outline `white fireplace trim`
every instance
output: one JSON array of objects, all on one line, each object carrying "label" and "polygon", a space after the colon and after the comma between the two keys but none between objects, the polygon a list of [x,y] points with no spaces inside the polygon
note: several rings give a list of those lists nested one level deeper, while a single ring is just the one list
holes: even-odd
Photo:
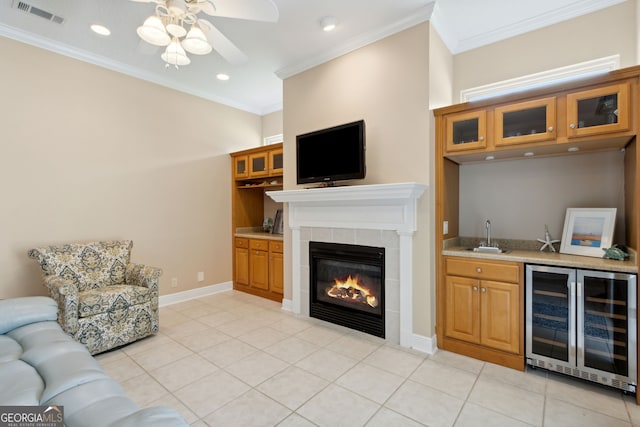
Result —
[{"label": "white fireplace trim", "polygon": [[302,313],[300,265],[301,255],[301,227],[390,230],[398,232],[400,240],[400,345],[411,348],[414,335],[413,330],[412,296],[413,284],[413,235],[417,227],[417,200],[426,190],[427,186],[419,183],[401,183],[395,184],[364,185],[277,191],[266,192],[276,202],[288,203],[289,226],[292,230],[292,300],[291,307],[294,313]]}]

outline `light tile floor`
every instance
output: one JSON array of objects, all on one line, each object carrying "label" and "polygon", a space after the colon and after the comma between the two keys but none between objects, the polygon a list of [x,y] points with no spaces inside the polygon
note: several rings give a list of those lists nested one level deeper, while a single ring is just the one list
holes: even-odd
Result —
[{"label": "light tile floor", "polygon": [[128,395],[141,406],[168,405],[177,409],[192,426],[382,426],[476,427],[481,426],[607,427],[640,426],[640,410],[633,397],[611,389],[539,370],[524,373],[443,351],[427,355],[387,343],[380,339],[314,319],[304,318],[282,311],[279,304],[239,292],[231,291],[161,308],[160,334],[97,357],[104,370],[121,384]]}]

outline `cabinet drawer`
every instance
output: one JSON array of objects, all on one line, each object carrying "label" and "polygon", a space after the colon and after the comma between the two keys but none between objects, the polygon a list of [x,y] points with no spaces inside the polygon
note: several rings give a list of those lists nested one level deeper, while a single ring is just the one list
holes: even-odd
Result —
[{"label": "cabinet drawer", "polygon": [[269,241],[269,250],[272,252],[279,253],[283,253],[283,242],[279,241]]},{"label": "cabinet drawer", "polygon": [[248,248],[249,246],[249,239],[245,238],[235,238],[235,247],[240,248]]},{"label": "cabinet drawer", "polygon": [[250,249],[254,250],[258,250],[267,251],[269,246],[269,241],[260,239],[261,240],[255,239],[251,239],[250,242]]},{"label": "cabinet drawer", "polygon": [[447,275],[452,275],[470,277],[485,280],[494,280],[515,283],[519,283],[519,265],[514,263],[503,263],[480,260],[450,257],[446,259],[446,271]]}]

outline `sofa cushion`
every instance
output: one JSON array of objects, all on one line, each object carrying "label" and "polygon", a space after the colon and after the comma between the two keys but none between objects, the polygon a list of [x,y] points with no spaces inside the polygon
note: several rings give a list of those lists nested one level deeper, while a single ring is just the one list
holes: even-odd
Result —
[{"label": "sofa cushion", "polygon": [[69,280],[77,286],[80,291],[125,283],[125,269],[130,260],[132,241],[128,240],[120,241],[102,241],[83,244],[69,244],[30,249],[29,253],[30,257],[38,260],[44,274],[59,276]]},{"label": "sofa cushion", "polygon": [[21,346],[14,340],[9,337],[4,335],[0,335],[0,363],[8,362],[13,361],[19,359],[22,354],[23,350]]},{"label": "sofa cushion", "polygon": [[57,305],[55,301],[48,297],[39,296],[37,297],[26,297],[0,300],[0,334],[3,334],[18,327],[32,323],[37,322],[56,320],[57,316]]},{"label": "sofa cushion", "polygon": [[130,306],[144,303],[150,301],[152,295],[149,288],[139,286],[123,285],[115,285],[81,292],[78,295],[79,317],[87,317],[106,312],[116,312],[120,310],[125,310]]},{"label": "sofa cushion", "polygon": [[21,360],[14,360],[0,363],[0,395],[0,404],[5,405],[40,405],[40,397],[44,389],[44,382],[36,370],[31,366]]}]

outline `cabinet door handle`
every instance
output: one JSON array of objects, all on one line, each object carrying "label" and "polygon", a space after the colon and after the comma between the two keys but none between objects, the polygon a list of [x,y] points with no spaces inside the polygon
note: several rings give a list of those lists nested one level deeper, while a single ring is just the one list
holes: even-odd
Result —
[{"label": "cabinet door handle", "polygon": [[479,141],[484,141],[484,136],[479,136]]},{"label": "cabinet door handle", "polygon": [[477,273],[481,273],[482,271],[480,267],[477,267],[476,270]]},{"label": "cabinet door handle", "polygon": [[478,291],[478,287],[477,286],[473,286],[473,291],[476,292]]},{"label": "cabinet door handle", "polygon": [[573,123],[571,123],[569,127],[572,129],[575,129],[576,127],[577,126]]},{"label": "cabinet door handle", "polygon": [[481,291],[482,293],[486,293],[486,288],[482,288]]},{"label": "cabinet door handle", "polygon": [[554,128],[555,127],[551,126],[549,128],[548,126],[548,131],[551,132],[553,132]]}]

